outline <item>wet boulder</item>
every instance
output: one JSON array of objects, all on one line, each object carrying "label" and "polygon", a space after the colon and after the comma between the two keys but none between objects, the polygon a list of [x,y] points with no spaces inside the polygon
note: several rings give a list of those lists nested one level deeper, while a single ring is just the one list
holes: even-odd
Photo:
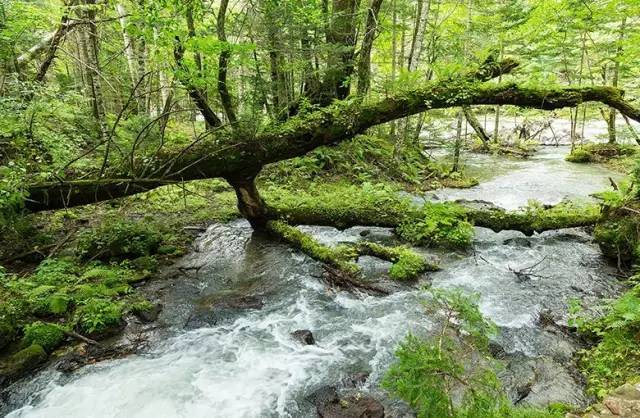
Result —
[{"label": "wet boulder", "polygon": [[313,335],[311,331],[309,330],[297,330],[290,334],[294,339],[298,341],[304,345],[313,345],[315,344],[315,340]]},{"label": "wet boulder", "polygon": [[364,384],[368,379],[371,373],[365,372],[358,372],[345,378],[341,381],[341,385],[345,388],[355,388]]},{"label": "wet boulder", "polygon": [[145,323],[149,323],[153,322],[157,320],[163,308],[163,305],[158,303],[153,305],[148,309],[142,309],[134,312],[134,313],[138,319]]},{"label": "wet boulder", "polygon": [[362,393],[351,394],[345,397],[339,396],[335,387],[325,386],[314,393],[313,398],[319,418],[385,418],[384,406],[378,401],[372,397]]},{"label": "wet boulder", "polygon": [[0,383],[18,378],[36,368],[47,360],[48,356],[45,350],[40,345],[34,344],[10,356],[0,364]]}]

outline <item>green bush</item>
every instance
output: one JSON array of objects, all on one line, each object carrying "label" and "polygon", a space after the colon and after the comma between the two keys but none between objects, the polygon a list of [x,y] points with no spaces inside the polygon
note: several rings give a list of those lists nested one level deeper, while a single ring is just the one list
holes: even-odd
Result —
[{"label": "green bush", "polygon": [[107,333],[111,330],[122,325],[123,304],[107,299],[94,298],[86,301],[84,305],[79,307],[75,313],[75,322],[79,330],[84,333],[92,335],[97,335]]},{"label": "green bush", "polygon": [[[572,316],[571,324],[577,327],[580,333],[596,342],[594,346],[580,352],[579,366],[587,379],[589,392],[598,397],[602,397],[610,391],[640,375],[640,346],[637,339],[640,334],[640,285],[636,285],[620,298],[603,306],[604,315],[599,317],[593,317],[584,314],[577,302],[573,302],[571,309]],[[636,275],[634,280],[640,279]]]},{"label": "green bush", "polygon": [[24,327],[24,333],[23,342],[25,346],[29,346],[33,344],[37,344],[44,348],[44,350],[50,353],[62,343],[64,339],[64,331],[57,325],[45,323],[38,321]]},{"label": "green bush", "polygon": [[77,245],[77,253],[84,259],[96,259],[105,260],[129,258],[133,258],[155,254],[163,241],[163,236],[157,226],[149,222],[137,222],[125,220],[113,220],[103,223],[98,227],[80,234]]}]

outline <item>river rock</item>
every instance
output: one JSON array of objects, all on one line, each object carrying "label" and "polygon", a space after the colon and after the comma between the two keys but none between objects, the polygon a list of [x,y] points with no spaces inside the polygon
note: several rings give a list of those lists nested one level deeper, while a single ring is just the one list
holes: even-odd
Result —
[{"label": "river rock", "polygon": [[355,388],[364,384],[368,379],[371,373],[367,372],[358,372],[343,379],[341,382],[342,387],[347,388]]},{"label": "river rock", "polygon": [[304,345],[313,345],[315,344],[315,340],[313,335],[311,331],[307,330],[297,330],[292,333],[291,332],[292,337],[300,342]]},{"label": "river rock", "polygon": [[583,418],[635,418],[640,417],[640,384],[632,384],[628,383],[615,390],[600,403],[593,406],[591,411],[583,415]]},{"label": "river rock", "polygon": [[379,401],[365,394],[359,393],[352,394],[344,398],[339,397],[335,387],[326,386],[315,392],[313,396],[319,418],[385,418],[384,406]]},{"label": "river rock", "polygon": [[163,308],[163,305],[158,303],[159,304],[154,304],[152,308],[148,310],[144,310],[142,311],[136,312],[136,316],[144,323],[148,323],[156,321]]},{"label": "river rock", "polygon": [[34,369],[46,361],[48,357],[43,348],[39,345],[34,344],[10,356],[0,364],[0,385],[7,381],[17,378],[26,373]]}]

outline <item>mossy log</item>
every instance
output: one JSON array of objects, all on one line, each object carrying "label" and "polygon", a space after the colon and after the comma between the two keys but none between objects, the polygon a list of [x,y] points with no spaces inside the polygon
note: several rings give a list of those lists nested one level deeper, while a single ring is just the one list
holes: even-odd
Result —
[{"label": "mossy log", "polygon": [[342,277],[350,286],[368,290],[381,291],[363,278],[360,267],[355,263],[360,255],[370,255],[393,263],[389,271],[389,275],[392,279],[404,281],[414,279],[424,272],[431,271],[436,271],[440,268],[434,263],[429,261],[419,254],[407,247],[390,247],[366,241],[361,241],[351,245],[344,244],[332,247],[321,244],[311,236],[303,232],[297,228],[282,221],[269,221],[267,225],[267,230],[278,238],[286,242],[316,260],[324,263],[341,273]]},{"label": "mossy log", "polygon": [[29,185],[27,191],[29,196],[24,205],[28,211],[50,210],[92,203],[142,192],[172,182],[221,177],[238,186],[238,179],[245,179],[240,188],[257,193],[243,193],[237,186],[240,210],[255,226],[264,227],[266,210],[262,205],[255,187],[246,183],[246,179],[253,178],[265,165],[303,155],[320,146],[333,145],[362,133],[371,127],[433,109],[478,105],[508,105],[549,110],[575,106],[584,102],[595,101],[611,106],[630,118],[640,122],[640,110],[625,101],[621,90],[605,86],[541,88],[522,87],[515,84],[494,84],[486,81],[506,73],[518,66],[513,60],[498,62],[487,63],[477,71],[464,74],[454,78],[429,82],[415,89],[399,92],[381,100],[363,103],[359,98],[348,98],[322,108],[295,116],[282,123],[273,124],[256,133],[237,128],[219,127],[208,136],[181,150],[162,150],[152,157],[140,155],[127,170],[120,172],[114,169],[108,175],[121,180],[102,179],[77,181],[70,180]]}]

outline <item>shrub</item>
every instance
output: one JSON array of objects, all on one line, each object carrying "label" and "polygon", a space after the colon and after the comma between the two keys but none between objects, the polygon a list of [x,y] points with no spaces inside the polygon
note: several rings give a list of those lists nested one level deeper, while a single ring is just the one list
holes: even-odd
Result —
[{"label": "shrub", "polygon": [[79,330],[87,334],[96,335],[107,333],[113,328],[118,327],[122,324],[122,319],[123,307],[122,303],[113,301],[108,299],[93,298],[86,301],[84,305],[78,308],[75,313],[75,321]]},{"label": "shrub", "polygon": [[133,258],[155,254],[163,240],[162,234],[154,224],[139,222],[115,220],[113,221],[105,222],[97,228],[81,233],[77,245],[78,254],[85,259],[98,259],[103,260]]},{"label": "shrub", "polygon": [[[589,392],[598,397],[602,397],[611,390],[637,377],[640,373],[640,347],[638,343],[638,336],[640,332],[640,285],[636,285],[619,299],[608,303],[601,307],[604,312],[604,316],[596,317],[585,314],[577,302],[573,302],[571,308],[572,317],[571,324],[577,327],[578,331],[587,337],[597,341],[594,346],[580,352],[579,366],[587,378]],[[635,275],[635,280],[640,279]]]},{"label": "shrub", "polygon": [[59,326],[38,321],[26,326],[24,329],[23,343],[27,346],[34,344],[41,346],[46,351],[50,353],[61,344],[64,339],[64,332]]}]

